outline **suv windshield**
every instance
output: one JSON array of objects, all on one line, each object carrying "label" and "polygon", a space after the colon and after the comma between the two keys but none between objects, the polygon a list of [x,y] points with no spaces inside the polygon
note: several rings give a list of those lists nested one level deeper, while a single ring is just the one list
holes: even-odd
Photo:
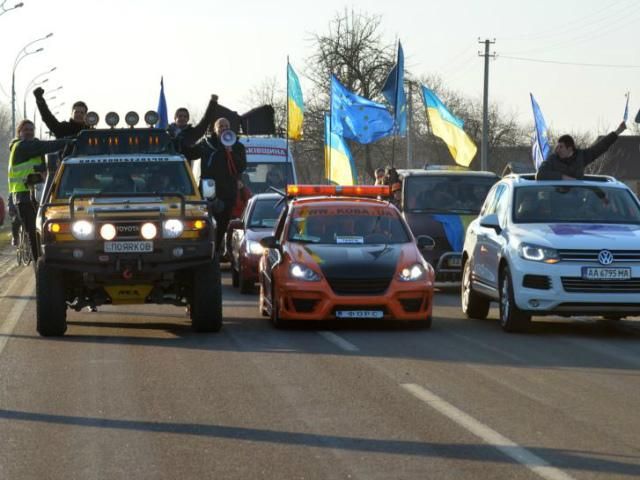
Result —
[{"label": "suv windshield", "polygon": [[285,203],[279,199],[260,199],[255,201],[254,205],[249,217],[247,228],[273,228],[277,221],[284,206]]},{"label": "suv windshield", "polygon": [[575,223],[640,223],[640,208],[630,192],[626,189],[589,186],[529,186],[516,188],[514,194],[513,218],[515,223],[552,223],[556,222]]},{"label": "suv windshield", "polygon": [[414,175],[406,177],[404,183],[404,210],[408,212],[450,213],[469,214],[478,214],[489,190],[496,182],[498,178],[459,174],[457,175]]},{"label": "suv windshield", "polygon": [[380,207],[363,209],[358,207],[301,207],[293,211],[288,237],[290,241],[296,242],[334,244],[388,244],[405,243],[410,241],[408,234],[396,212],[388,208]]},{"label": "suv windshield", "polygon": [[67,198],[75,194],[107,194],[111,193],[121,195],[131,193],[179,193],[187,196],[194,195],[194,189],[184,161],[137,161],[127,162],[106,160],[98,162],[89,161],[85,163],[67,160],[56,194],[57,198]]},{"label": "suv windshield", "polygon": [[242,179],[244,183],[254,194],[268,192],[268,188],[271,186],[281,190],[285,189],[288,183],[293,183],[293,175],[292,164],[283,162],[279,163],[252,163],[248,162],[245,170],[242,175]]}]

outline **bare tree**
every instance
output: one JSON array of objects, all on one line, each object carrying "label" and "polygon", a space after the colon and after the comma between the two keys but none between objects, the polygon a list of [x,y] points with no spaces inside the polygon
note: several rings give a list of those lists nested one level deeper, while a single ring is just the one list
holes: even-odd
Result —
[{"label": "bare tree", "polygon": [[245,103],[249,108],[253,108],[259,105],[272,105],[275,111],[275,122],[276,132],[280,135],[285,135],[287,126],[287,97],[286,88],[281,86],[276,77],[267,77],[259,84],[251,89]]}]

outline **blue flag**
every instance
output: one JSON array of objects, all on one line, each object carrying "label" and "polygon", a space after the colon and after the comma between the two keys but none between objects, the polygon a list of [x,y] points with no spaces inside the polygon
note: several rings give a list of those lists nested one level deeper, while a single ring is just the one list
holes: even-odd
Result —
[{"label": "blue flag", "polygon": [[393,118],[384,105],[374,102],[349,91],[332,74],[331,81],[331,128],[334,133],[348,139],[356,141],[362,144],[367,144],[392,134],[394,127],[394,122]]},{"label": "blue flag", "polygon": [[163,77],[161,77],[161,87],[157,111],[159,118],[158,124],[156,126],[157,128],[164,129],[168,128],[168,113],[166,100],[164,92]]},{"label": "blue flag", "polygon": [[404,56],[402,47],[400,41],[398,45],[397,62],[390,72],[382,89],[383,95],[393,108],[395,125],[395,133],[402,137],[406,136],[407,124],[407,108],[405,91],[404,86]]},{"label": "blue flag", "polygon": [[546,123],[539,106],[532,94],[530,93],[535,124],[534,152],[533,159],[534,164],[537,170],[542,162],[547,158],[551,151],[551,148],[548,141],[548,129]]},{"label": "blue flag", "polygon": [[626,95],[626,103],[623,117],[623,121],[626,123],[628,119],[628,115],[629,99],[630,94],[629,91]]}]

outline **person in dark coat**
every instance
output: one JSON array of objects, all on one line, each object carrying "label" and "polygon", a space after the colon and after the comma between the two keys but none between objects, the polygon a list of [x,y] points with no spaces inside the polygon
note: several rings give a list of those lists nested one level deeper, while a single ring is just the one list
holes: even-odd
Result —
[{"label": "person in dark coat", "polygon": [[540,166],[536,175],[536,180],[582,179],[584,176],[584,171],[585,167],[594,161],[608,150],[615,142],[620,134],[626,129],[626,125],[623,121],[616,130],[610,133],[587,149],[577,149],[573,138],[569,135],[564,135],[559,138],[554,151]]},{"label": "person in dark coat", "polygon": [[214,210],[213,215],[217,223],[216,246],[219,252],[223,250],[223,237],[231,217],[231,213],[237,197],[238,181],[246,168],[246,154],[244,145],[237,140],[234,145],[227,147],[221,143],[220,137],[223,132],[230,129],[230,122],[225,118],[219,118],[214,125],[212,134],[196,144],[201,162],[201,179],[214,179],[216,188],[216,198],[221,204],[220,208]]},{"label": "person in dark coat", "polygon": [[176,150],[184,155],[190,161],[199,158],[199,150],[192,147],[205,135],[208,127],[212,124],[218,103],[218,96],[214,94],[211,97],[205,113],[200,121],[195,125],[189,124],[190,116],[189,112],[184,106],[177,109],[174,116],[174,122],[170,124],[167,130],[170,135],[175,139]]},{"label": "person in dark coat", "polygon": [[76,136],[79,132],[89,127],[85,123],[86,114],[88,110],[87,106],[84,102],[80,101],[75,102],[72,107],[72,117],[67,121],[59,121],[51,112],[44,98],[44,88],[38,87],[33,92],[36,99],[36,104],[42,120],[45,124],[53,136],[58,139]]}]

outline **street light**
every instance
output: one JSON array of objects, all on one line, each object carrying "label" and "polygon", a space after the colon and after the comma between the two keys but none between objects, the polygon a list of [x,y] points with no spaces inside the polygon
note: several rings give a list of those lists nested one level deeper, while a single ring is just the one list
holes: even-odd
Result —
[{"label": "street light", "polygon": [[15,76],[16,70],[20,62],[26,57],[43,51],[42,47],[38,49],[33,51],[28,51],[29,47],[38,42],[42,41],[51,37],[54,33],[50,33],[45,36],[32,41],[27,44],[21,49],[16,57],[13,68],[12,73],[12,90],[11,94],[12,106],[12,124],[13,132],[15,132],[16,122],[16,103],[15,80]]},{"label": "street light", "polygon": [[37,75],[31,80],[26,88],[23,99],[23,115],[26,119],[26,99],[29,92],[33,87],[39,86],[45,83],[50,79],[46,78],[38,82],[37,81],[39,78],[50,73],[54,72],[58,67],[53,67],[48,70]]},{"label": "street light", "polygon": [[9,11],[22,7],[24,4],[21,2],[17,4],[16,4],[12,7],[6,8],[5,5],[7,1],[8,0],[3,0],[0,4],[0,16]]}]

